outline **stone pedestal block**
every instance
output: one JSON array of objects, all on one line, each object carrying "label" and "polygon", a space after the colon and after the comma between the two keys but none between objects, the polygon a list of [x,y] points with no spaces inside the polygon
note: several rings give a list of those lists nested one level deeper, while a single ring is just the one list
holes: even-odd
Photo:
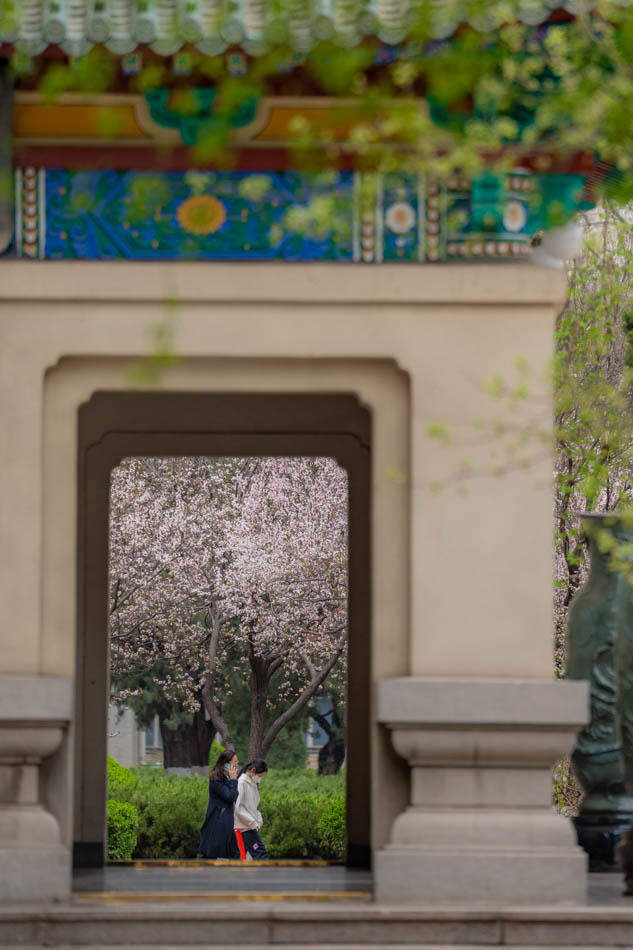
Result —
[{"label": "stone pedestal block", "polygon": [[586,856],[577,845],[571,822],[555,814],[552,807],[551,766],[558,757],[572,747],[576,731],[586,720],[588,712],[587,684],[536,680],[462,680],[413,677],[380,681],[377,685],[377,719],[390,729],[395,750],[411,764],[411,805],[395,820],[388,845],[375,855],[375,894],[379,902],[458,903],[468,902],[541,903],[580,901],[585,896]]},{"label": "stone pedestal block", "polygon": [[33,900],[48,900],[69,897],[71,888],[71,861],[69,849],[61,843],[58,822],[45,805],[46,794],[40,783],[40,770],[42,763],[58,751],[71,718],[72,700],[72,682],[67,678],[1,675],[0,680],[0,901]]}]

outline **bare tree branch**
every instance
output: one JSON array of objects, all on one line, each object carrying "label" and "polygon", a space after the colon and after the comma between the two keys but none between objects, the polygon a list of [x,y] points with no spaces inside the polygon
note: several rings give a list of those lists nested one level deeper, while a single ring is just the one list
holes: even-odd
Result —
[{"label": "bare tree branch", "polygon": [[263,743],[263,754],[265,755],[283,727],[304,707],[327,677],[344,651],[346,644],[346,636],[341,639],[333,654],[324,666],[311,680],[293,703],[276,720],[265,735]]}]

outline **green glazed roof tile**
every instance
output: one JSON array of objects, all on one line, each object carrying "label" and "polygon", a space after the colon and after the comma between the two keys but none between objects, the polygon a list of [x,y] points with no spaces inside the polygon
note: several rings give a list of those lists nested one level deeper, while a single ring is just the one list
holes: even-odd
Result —
[{"label": "green glazed roof tile", "polygon": [[[82,55],[96,44],[103,44],[116,55],[132,52],[138,45],[147,44],[160,55],[172,55],[184,45],[192,44],[207,55],[219,54],[230,46],[239,45],[254,55],[264,52],[274,40],[286,39],[297,52],[307,51],[322,39],[331,39],[345,46],[352,46],[366,36],[374,36],[386,43],[395,44],[405,39],[423,5],[429,9],[432,37],[442,39],[451,35],[461,23],[468,22],[479,31],[493,29],[508,13],[509,5],[479,0],[5,0],[0,15],[0,41],[13,44],[17,51],[31,56],[41,53],[51,44],[56,44],[69,55]],[[541,23],[553,10],[562,8],[574,13],[585,6],[588,0],[517,0],[515,16],[526,23]]]}]

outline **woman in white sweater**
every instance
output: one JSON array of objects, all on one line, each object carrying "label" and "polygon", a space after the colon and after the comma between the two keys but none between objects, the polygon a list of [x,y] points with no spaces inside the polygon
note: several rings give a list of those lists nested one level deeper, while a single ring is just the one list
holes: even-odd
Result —
[{"label": "woman in white sweater", "polygon": [[264,760],[258,759],[247,763],[239,777],[238,784],[238,796],[234,810],[234,829],[241,860],[246,861],[248,853],[253,860],[268,860],[268,854],[259,834],[263,819],[258,809],[260,796],[258,785],[267,772],[267,765]]}]

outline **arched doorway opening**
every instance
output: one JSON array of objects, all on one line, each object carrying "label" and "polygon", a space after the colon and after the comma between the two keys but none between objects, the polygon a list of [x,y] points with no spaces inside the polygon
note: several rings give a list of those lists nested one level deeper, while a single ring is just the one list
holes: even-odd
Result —
[{"label": "arched doorway opening", "polygon": [[108,702],[108,618],[107,614],[109,481],[111,469],[128,456],[332,456],[347,470],[349,482],[349,621],[347,707],[347,837],[346,864],[351,867],[369,867],[370,860],[370,414],[353,395],[277,395],[164,392],[98,392],[80,408],[78,432],[78,494],[77,715],[75,766],[74,864],[78,867],[100,867],[105,861],[106,758],[106,729]]}]

